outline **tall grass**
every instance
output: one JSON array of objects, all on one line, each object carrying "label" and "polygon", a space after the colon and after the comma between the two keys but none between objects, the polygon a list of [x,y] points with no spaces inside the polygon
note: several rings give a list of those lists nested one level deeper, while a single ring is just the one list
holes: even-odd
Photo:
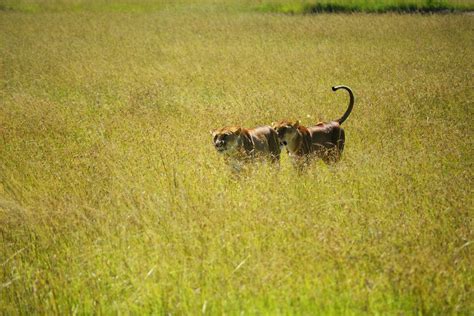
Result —
[{"label": "tall grass", "polygon": [[400,13],[431,13],[442,12],[446,13],[451,12],[474,11],[474,3],[471,1],[423,0],[336,0],[313,1],[309,0],[266,0],[256,7],[258,10],[264,12],[275,12],[295,14],[307,14],[327,12],[356,12],[379,13],[395,12]]},{"label": "tall grass", "polygon": [[[473,176],[472,81],[473,19],[469,15],[417,16],[333,15],[301,16],[269,15],[220,9],[213,4],[197,10],[196,5],[183,3],[181,7],[145,13],[73,11],[1,12],[0,186],[0,314],[87,314],[91,313],[254,314],[469,314],[473,309]],[[345,124],[347,143],[342,161],[331,168],[317,161],[305,174],[297,174],[284,154],[279,170],[265,164],[252,166],[236,177],[212,147],[208,130],[233,123],[250,127],[284,118],[299,118],[305,125],[338,117],[346,108],[348,96],[330,91],[333,84],[351,85],[357,98],[354,110]]]}]

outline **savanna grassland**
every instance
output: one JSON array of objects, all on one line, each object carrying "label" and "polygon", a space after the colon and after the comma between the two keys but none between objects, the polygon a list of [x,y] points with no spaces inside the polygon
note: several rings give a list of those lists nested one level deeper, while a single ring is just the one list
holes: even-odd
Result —
[{"label": "savanna grassland", "polygon": [[[92,313],[181,314],[470,314],[474,311],[473,143],[474,16],[467,14],[351,14],[279,15],[251,10],[242,2],[128,2],[112,5],[105,1],[18,1],[3,1],[0,23],[0,314],[88,314]],[[285,118],[299,119],[306,125],[339,117],[346,109],[348,98],[344,92],[332,93],[331,85],[349,84],[357,97],[353,112],[344,125],[347,139],[343,159],[333,167],[317,162],[300,175],[284,153],[279,169],[265,164],[253,164],[235,176],[212,146],[209,130],[226,125],[257,126]]]},{"label": "savanna grassland", "polygon": [[263,0],[254,5],[259,11],[266,12],[276,12],[290,14],[306,14],[328,12],[355,12],[378,13],[396,12],[399,13],[427,13],[472,12],[474,9],[474,2],[470,0]]}]

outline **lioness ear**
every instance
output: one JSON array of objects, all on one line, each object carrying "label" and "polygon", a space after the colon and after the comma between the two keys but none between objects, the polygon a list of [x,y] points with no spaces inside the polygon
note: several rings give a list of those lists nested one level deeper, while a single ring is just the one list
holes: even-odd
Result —
[{"label": "lioness ear", "polygon": [[273,127],[275,127],[276,123],[277,122],[272,122],[271,125]]},{"label": "lioness ear", "polygon": [[241,133],[241,127],[239,127],[235,132],[236,135],[240,135]]},{"label": "lioness ear", "polygon": [[216,130],[217,129],[213,129],[209,131],[211,135],[215,135],[214,134]]},{"label": "lioness ear", "polygon": [[299,120],[298,120],[292,125],[296,128],[300,125],[300,124]]}]

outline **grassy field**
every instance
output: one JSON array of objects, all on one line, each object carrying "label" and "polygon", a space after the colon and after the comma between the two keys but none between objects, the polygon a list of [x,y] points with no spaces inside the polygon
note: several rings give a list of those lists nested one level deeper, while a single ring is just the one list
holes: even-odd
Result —
[{"label": "grassy field", "polygon": [[262,12],[274,12],[294,14],[308,14],[324,12],[342,12],[346,13],[351,12],[382,13],[394,12],[401,13],[433,13],[440,12],[444,13],[453,12],[466,12],[474,11],[474,2],[470,0],[321,0],[262,0],[257,9]]},{"label": "grassy field", "polygon": [[[17,2],[37,9],[16,11],[11,2],[0,0],[0,92],[0,314],[88,314],[92,313],[179,314],[468,314],[474,310],[473,139],[474,16],[465,14],[441,15],[282,15],[248,11],[243,1],[227,4],[220,2],[121,2],[111,10],[106,1],[93,2],[67,1]],[[353,113],[344,124],[347,140],[342,162],[330,167],[316,161],[304,174],[298,174],[285,154],[279,169],[257,163],[236,177],[213,148],[208,130],[233,123],[251,127],[286,118],[300,119],[304,125],[339,117],[347,107],[347,94],[329,89],[335,84],[351,85],[357,98]]]}]

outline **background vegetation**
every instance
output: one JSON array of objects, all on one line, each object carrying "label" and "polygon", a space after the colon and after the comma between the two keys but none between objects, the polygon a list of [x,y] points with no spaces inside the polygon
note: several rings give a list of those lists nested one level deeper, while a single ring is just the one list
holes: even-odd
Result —
[{"label": "background vegetation", "polygon": [[394,12],[403,13],[428,13],[443,12],[441,13],[472,11],[474,10],[474,2],[467,0],[397,0],[324,0],[320,1],[310,0],[265,0],[257,7],[259,11],[268,12],[275,12],[297,14],[307,14],[325,12],[357,12],[380,13]]},{"label": "background vegetation", "polygon": [[[4,0],[0,14],[0,288],[0,314],[61,313],[157,313],[342,314],[376,313],[389,314],[468,314],[474,310],[473,283],[473,102],[472,15],[280,15],[249,12],[244,2],[181,2],[175,3],[121,2],[111,7],[104,2],[17,1],[16,5],[31,4],[34,9],[24,11]],[[317,161],[305,174],[298,175],[285,155],[278,170],[266,165],[251,166],[239,176],[234,176],[212,147],[208,130],[233,123],[251,127],[284,118],[299,118],[305,124],[336,118],[346,109],[347,95],[329,90],[335,84],[351,85],[357,97],[355,108],[345,125],[347,140],[343,161],[330,168]]]},{"label": "background vegetation", "polygon": [[113,1],[105,0],[0,0],[0,10],[6,11],[37,12],[85,12],[118,12],[141,13],[169,9],[177,10],[182,9],[189,10],[191,6],[193,10],[199,10],[204,7],[209,8],[230,11],[228,10],[272,12],[298,14],[305,13],[334,12],[369,12],[373,13],[392,12],[411,12],[426,13],[443,12],[441,13],[474,11],[474,3],[470,0],[316,0],[261,0],[257,1],[247,0],[209,0],[197,2],[182,0],[169,1],[165,0],[117,0]]}]

